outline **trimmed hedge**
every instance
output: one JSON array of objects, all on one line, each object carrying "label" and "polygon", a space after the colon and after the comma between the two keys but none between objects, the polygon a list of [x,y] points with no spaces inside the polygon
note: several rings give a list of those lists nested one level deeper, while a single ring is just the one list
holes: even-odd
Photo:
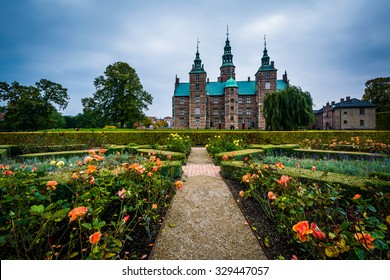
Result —
[{"label": "trimmed hedge", "polygon": [[[281,170],[273,170],[274,174],[278,176],[285,175],[302,179],[306,181],[313,181],[324,184],[338,184],[352,188],[358,188],[364,191],[374,190],[377,191],[382,191],[388,193],[390,190],[390,181],[383,181],[377,178],[366,178],[358,176],[354,176],[329,172],[325,173],[321,171],[313,171],[306,169],[301,169],[290,167],[286,167]],[[257,173],[258,170],[245,164],[241,161],[227,161],[225,162],[221,162],[221,173],[224,178],[238,181],[244,175],[248,172]]]},{"label": "trimmed hedge", "polygon": [[229,155],[232,153],[234,153],[233,159],[236,160],[244,160],[245,157],[250,157],[258,159],[262,159],[264,154],[264,151],[260,149],[243,149],[245,150],[240,150],[228,152],[224,152],[216,154],[214,158],[214,160],[215,164],[219,165],[221,163],[223,155],[228,155],[229,159],[233,158]]},{"label": "trimmed hedge", "polygon": [[99,147],[106,146],[110,144],[121,145],[126,145],[130,143],[136,143],[141,145],[148,144],[158,144],[162,145],[166,144],[168,136],[172,133],[189,136],[193,145],[204,145],[208,143],[208,139],[220,134],[226,134],[232,138],[241,139],[248,144],[278,144],[299,143],[306,139],[316,139],[325,142],[331,142],[331,140],[336,138],[340,141],[349,141],[351,137],[359,136],[362,142],[369,139],[379,142],[390,144],[390,131],[371,131],[366,130],[346,131],[281,131],[235,130],[231,131],[223,130],[137,130],[131,131],[127,130],[103,131],[72,131],[66,132],[0,132],[0,145],[16,145],[22,148],[27,148],[30,146],[45,147],[58,145],[63,146],[83,144],[89,147]]},{"label": "trimmed hedge", "polygon": [[390,112],[386,111],[388,112],[380,112],[376,113],[376,122],[377,130],[390,130]]},{"label": "trimmed hedge", "polygon": [[370,159],[380,157],[387,157],[387,155],[378,154],[372,153],[360,152],[338,151],[326,150],[304,149],[293,149],[292,153],[288,153],[285,155],[290,155],[294,154],[295,157],[305,158],[308,157],[310,158],[315,157],[321,158],[338,159],[347,159],[345,158],[352,159]]},{"label": "trimmed hedge", "polygon": [[187,159],[185,154],[184,153],[169,151],[162,150],[150,149],[140,148],[142,149],[137,149],[137,153],[140,154],[147,155],[155,153],[156,157],[158,157],[162,160],[166,160],[168,159],[168,155],[170,155],[172,160],[182,162],[183,164],[185,163]]}]

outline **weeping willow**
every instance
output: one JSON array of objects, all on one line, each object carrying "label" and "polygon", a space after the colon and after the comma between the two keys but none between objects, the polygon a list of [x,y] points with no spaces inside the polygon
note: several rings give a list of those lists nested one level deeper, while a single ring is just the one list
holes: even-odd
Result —
[{"label": "weeping willow", "polygon": [[263,114],[266,121],[266,130],[294,130],[308,127],[316,119],[312,109],[313,101],[309,92],[303,92],[300,87],[290,86],[283,90],[274,92],[266,96],[264,100],[264,109]]}]

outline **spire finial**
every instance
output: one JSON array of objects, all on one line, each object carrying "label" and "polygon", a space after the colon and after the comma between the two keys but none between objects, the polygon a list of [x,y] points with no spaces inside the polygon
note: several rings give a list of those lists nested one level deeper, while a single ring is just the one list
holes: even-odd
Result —
[{"label": "spire finial", "polygon": [[227,24],[227,33],[226,34],[228,39],[229,33],[229,26]]},{"label": "spire finial", "polygon": [[266,35],[264,33],[264,49],[266,49]]},{"label": "spire finial", "polygon": [[200,43],[197,37],[197,52],[199,52],[199,43]]}]

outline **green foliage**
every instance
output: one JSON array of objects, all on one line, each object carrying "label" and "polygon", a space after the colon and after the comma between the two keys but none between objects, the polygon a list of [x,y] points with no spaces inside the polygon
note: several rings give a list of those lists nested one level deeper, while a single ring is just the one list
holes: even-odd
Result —
[{"label": "green foliage", "polygon": [[125,123],[129,123],[132,124],[145,118],[143,111],[148,109],[148,105],[152,104],[153,97],[144,90],[137,74],[136,71],[125,62],[115,62],[114,64],[107,66],[104,74],[96,78],[94,82],[96,90],[92,98],[83,98],[82,100],[85,112],[95,116],[100,114],[105,122],[119,122],[121,127],[124,127]]},{"label": "green foliage", "polygon": [[1,110],[5,115],[4,122],[2,126],[4,130],[18,131],[35,130],[61,127],[64,125],[64,121],[62,117],[57,111],[55,105],[62,109],[66,108],[69,98],[67,93],[67,89],[58,84],[42,78],[35,86],[24,86],[15,81],[10,85],[5,82],[0,82],[0,100],[6,102],[6,106],[2,107]]},{"label": "green foliage", "polygon": [[376,115],[376,126],[377,130],[390,130],[390,111],[385,111],[387,112],[377,112]]},{"label": "green foliage", "polygon": [[[67,160],[27,164],[10,163],[6,165],[0,165],[0,199],[1,203],[0,224],[0,259],[140,259],[144,252],[134,251],[136,247],[149,245],[158,230],[161,215],[166,211],[175,192],[174,176],[181,176],[181,166],[180,162],[163,163],[155,158],[147,158],[119,153],[104,156],[105,150],[90,150],[90,155],[83,158],[75,158]],[[141,240],[146,244],[140,244]]]},{"label": "green foliage", "polygon": [[207,150],[214,158],[216,154],[217,154],[225,152],[235,151],[243,149],[246,147],[243,140],[241,139],[233,139],[235,138],[227,134],[218,134],[208,139],[209,141],[206,147]]},{"label": "green foliage", "polygon": [[192,145],[191,140],[189,136],[181,136],[176,133],[171,133],[168,137],[166,142],[167,146],[167,150],[172,151],[179,152],[183,153],[188,156],[191,150]]},{"label": "green foliage", "polygon": [[362,100],[370,102],[377,106],[377,112],[381,112],[390,111],[390,77],[382,77],[369,80],[365,83],[366,88],[365,89],[365,93],[362,98]]},{"label": "green foliage", "polygon": [[[280,163],[274,165],[250,162],[246,166],[246,171],[242,163],[233,164],[223,163],[221,170],[223,174],[240,174],[239,179],[246,185],[242,196],[255,198],[266,215],[276,223],[280,232],[290,238],[292,242],[299,244],[300,249],[297,253],[299,259],[390,259],[389,243],[390,237],[388,229],[390,205],[386,196],[381,190],[362,191],[356,192],[356,188],[347,188],[337,184],[329,184],[316,180],[302,180],[302,177],[296,177],[288,175],[288,170]],[[224,171],[225,166],[231,166],[228,172]]]},{"label": "green foliage", "polygon": [[264,154],[264,151],[260,149],[245,149],[243,150],[237,150],[233,152],[225,152],[219,153],[214,155],[214,160],[215,164],[220,164],[222,160],[223,161],[232,160],[241,160],[246,162],[246,161],[255,159],[259,160],[263,158]]},{"label": "green foliage", "polygon": [[312,109],[313,105],[313,102],[309,92],[304,92],[298,87],[290,86],[283,90],[274,92],[268,95],[264,99],[264,115],[266,122],[266,128],[269,130],[293,130],[301,128],[306,128],[316,120]]}]

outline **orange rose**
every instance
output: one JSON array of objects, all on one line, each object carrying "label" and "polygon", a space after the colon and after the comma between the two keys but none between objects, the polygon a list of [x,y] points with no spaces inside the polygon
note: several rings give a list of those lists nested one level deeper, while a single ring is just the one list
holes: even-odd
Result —
[{"label": "orange rose", "polygon": [[275,164],[277,168],[281,169],[285,167],[281,162],[278,162]]},{"label": "orange rose", "polygon": [[158,205],[157,207],[157,204],[153,204],[152,207],[152,209],[157,209]]},{"label": "orange rose", "polygon": [[222,157],[222,159],[223,161],[227,161],[228,159],[228,155],[224,154]]},{"label": "orange rose", "polygon": [[312,233],[312,230],[309,228],[308,221],[301,221],[296,224],[292,228],[294,232],[297,232],[297,236],[301,242],[306,242],[308,239],[308,235]]},{"label": "orange rose", "polygon": [[50,190],[56,190],[56,187],[58,183],[56,182],[58,181],[48,181],[46,185],[47,185],[47,188],[45,189]]},{"label": "orange rose", "polygon": [[93,165],[88,165],[86,172],[88,174],[95,172],[97,169],[97,167]]},{"label": "orange rose", "polygon": [[281,185],[284,185],[286,188],[288,184],[288,182],[291,178],[291,177],[284,175],[283,174],[279,180],[277,180],[275,181]]},{"label": "orange rose", "polygon": [[353,198],[351,199],[356,200],[362,197],[361,196],[360,194],[359,194],[355,194]]},{"label": "orange rose", "polygon": [[100,149],[99,152],[100,155],[102,155],[106,153],[107,149]]},{"label": "orange rose", "polygon": [[89,239],[89,240],[92,245],[97,244],[100,240],[102,235],[101,232],[96,232],[90,236]]},{"label": "orange rose", "polygon": [[183,187],[183,182],[181,181],[176,181],[174,184],[177,189],[182,189]]},{"label": "orange rose", "polygon": [[75,208],[68,213],[68,215],[70,218],[70,219],[69,223],[77,219],[77,217],[83,218],[87,213],[88,211],[87,207],[83,206],[82,206]]},{"label": "orange rose", "polygon": [[245,192],[241,190],[239,193],[240,198],[241,197],[244,197],[245,193]]},{"label": "orange rose", "polygon": [[277,198],[275,194],[271,191],[269,191],[268,194],[267,193],[269,199],[271,200],[275,200]]},{"label": "orange rose", "polygon": [[373,237],[368,233],[356,233],[354,236],[356,240],[357,240],[366,248],[370,250],[376,249],[375,248],[375,246],[371,243],[376,239]]}]

